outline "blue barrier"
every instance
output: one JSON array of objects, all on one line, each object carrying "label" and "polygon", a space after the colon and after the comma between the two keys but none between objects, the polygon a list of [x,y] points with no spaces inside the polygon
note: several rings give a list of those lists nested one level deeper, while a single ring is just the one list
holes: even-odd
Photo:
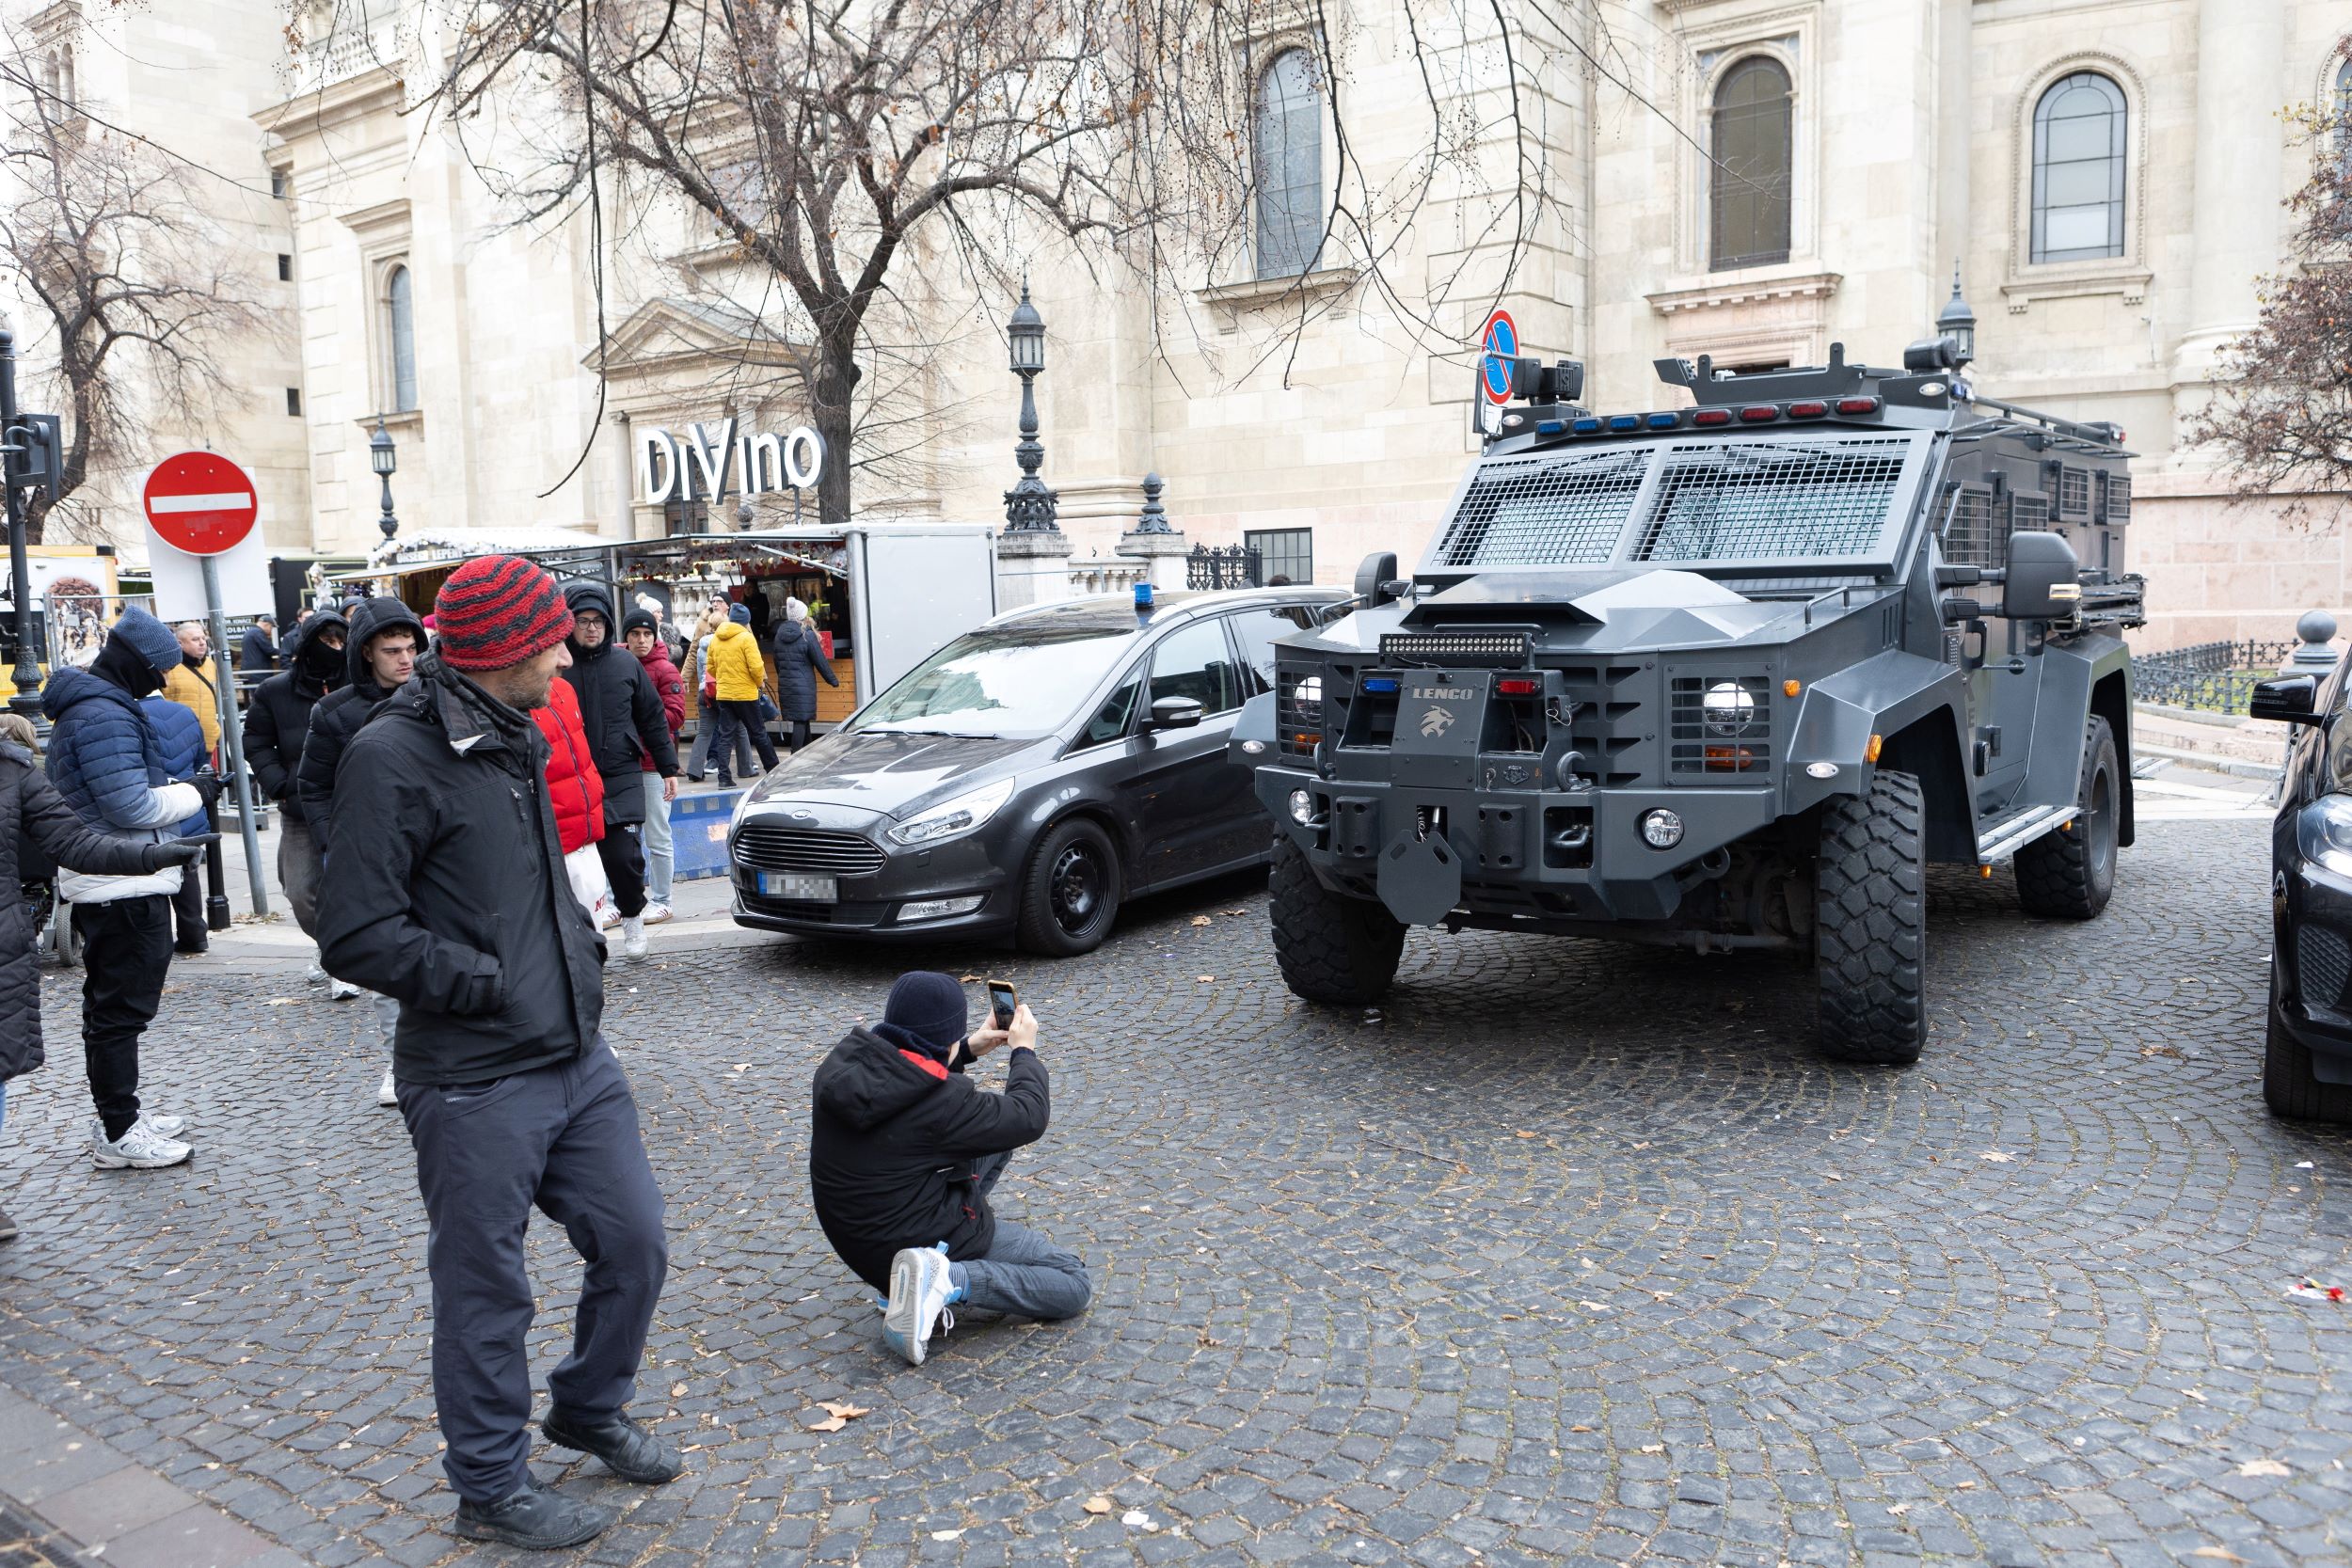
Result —
[{"label": "blue barrier", "polygon": [[675,879],[683,879],[721,877],[729,873],[726,839],[729,819],[745,789],[680,795],[670,806],[675,853]]}]

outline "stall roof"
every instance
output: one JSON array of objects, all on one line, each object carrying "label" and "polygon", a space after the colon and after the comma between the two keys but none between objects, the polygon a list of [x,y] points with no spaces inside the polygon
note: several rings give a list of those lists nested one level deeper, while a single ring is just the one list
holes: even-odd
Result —
[{"label": "stall roof", "polygon": [[520,528],[508,530],[448,529],[419,531],[378,547],[374,562],[330,575],[333,581],[373,580],[446,568],[471,557],[510,552],[576,572],[594,563],[609,565],[614,575],[660,577],[712,562],[788,562],[842,577],[840,568],[809,551],[837,549],[846,540],[843,531],[821,529],[679,535],[654,539],[620,540],[564,528]]}]

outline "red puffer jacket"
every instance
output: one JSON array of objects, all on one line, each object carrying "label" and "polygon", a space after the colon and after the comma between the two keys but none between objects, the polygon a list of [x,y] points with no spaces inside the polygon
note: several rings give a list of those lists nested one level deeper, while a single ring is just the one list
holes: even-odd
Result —
[{"label": "red puffer jacket", "polygon": [[[639,657],[654,685],[661,703],[670,736],[674,743],[684,721],[684,702],[682,677],[658,641],[650,652]],[[654,760],[640,743],[641,771],[653,771],[656,767]]]},{"label": "red puffer jacket", "polygon": [[549,799],[555,814],[561,847],[566,855],[600,839],[604,832],[602,779],[593,762],[577,697],[568,681],[558,679],[551,683],[549,705],[534,710],[532,715],[550,746],[547,772]]}]

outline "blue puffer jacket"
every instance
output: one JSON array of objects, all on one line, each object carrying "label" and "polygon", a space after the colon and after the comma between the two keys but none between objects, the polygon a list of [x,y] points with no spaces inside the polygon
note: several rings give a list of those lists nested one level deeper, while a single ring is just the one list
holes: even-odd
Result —
[{"label": "blue puffer jacket", "polygon": [[[87,671],[70,668],[56,672],[43,690],[42,706],[53,726],[45,768],[52,784],[86,826],[112,831],[160,830],[153,837],[177,836],[179,823],[201,806],[202,796],[194,786],[171,783],[161,739],[145,710],[123,689]],[[58,891],[71,902],[96,902],[175,891],[181,882],[178,865],[141,877],[87,878],[61,873]]]},{"label": "blue puffer jacket", "polygon": [[[207,760],[200,723],[191,708],[157,694],[142,699],[140,705],[154,727],[162,750],[164,769],[174,782],[190,780]],[[178,832],[181,836],[209,832],[208,817],[200,812],[180,822]]]}]

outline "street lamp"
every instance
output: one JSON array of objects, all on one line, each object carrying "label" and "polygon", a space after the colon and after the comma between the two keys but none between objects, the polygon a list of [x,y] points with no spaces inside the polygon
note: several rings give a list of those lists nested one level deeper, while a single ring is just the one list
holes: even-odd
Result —
[{"label": "street lamp", "polygon": [[1057,494],[1038,477],[1043,455],[1034,398],[1034,381],[1044,366],[1045,324],[1030,300],[1025,277],[1021,299],[1009,323],[1009,368],[1022,379],[1023,392],[1016,458],[1024,475],[1005,496],[1009,532],[1057,533]]},{"label": "street lamp", "polygon": [[1952,339],[1958,346],[1953,368],[1957,370],[1970,363],[1976,356],[1976,318],[1962,295],[1959,265],[1956,261],[1952,295],[1935,319],[1937,336]]},{"label": "street lamp", "polygon": [[371,467],[381,483],[381,515],[378,525],[388,543],[395,537],[399,524],[393,510],[389,481],[396,468],[395,445],[388,431],[384,415],[379,412],[377,427],[369,443]]},{"label": "street lamp", "polygon": [[[0,502],[4,502],[12,596],[16,658],[11,676],[14,691],[9,706],[17,713],[39,723],[43,679],[33,639],[30,577],[22,498],[13,480],[0,473]],[[12,443],[24,439],[16,432],[15,361],[12,332],[0,328],[0,429],[8,433],[0,439]]]}]

